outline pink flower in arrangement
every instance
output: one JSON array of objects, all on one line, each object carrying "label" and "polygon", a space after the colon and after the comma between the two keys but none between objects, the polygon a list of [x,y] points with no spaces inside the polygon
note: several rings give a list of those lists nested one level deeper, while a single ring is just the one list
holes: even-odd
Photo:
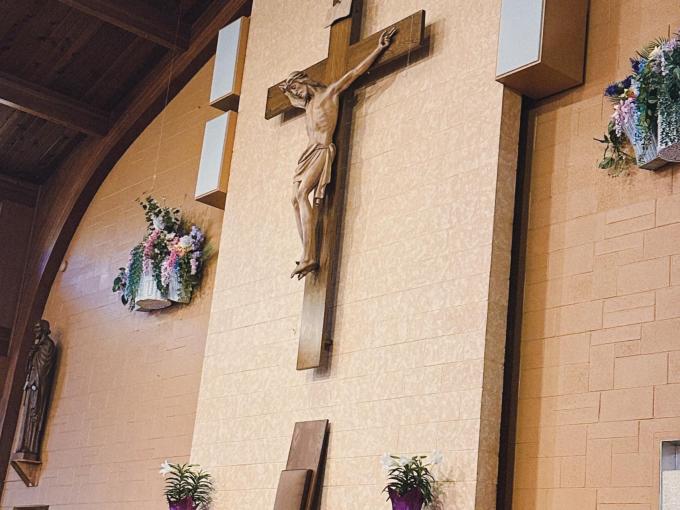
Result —
[{"label": "pink flower in arrangement", "polygon": [[624,131],[624,126],[629,123],[634,119],[635,111],[636,107],[634,98],[629,98],[624,101],[620,101],[618,105],[615,106],[614,113],[612,117],[615,125],[615,129],[618,136],[622,135]]},{"label": "pink flower in arrangement", "polygon": [[183,256],[182,251],[179,245],[179,238],[173,235],[168,244],[169,254],[163,263],[161,278],[163,285],[168,285],[172,274],[176,272],[179,264],[179,259]]},{"label": "pink flower in arrangement", "polygon": [[152,231],[147,238],[144,243],[143,258],[143,269],[145,273],[150,273],[152,269],[152,261],[154,254],[155,244],[161,234],[161,231],[156,229]]},{"label": "pink flower in arrangement", "polygon": [[171,250],[169,255],[164,262],[161,269],[161,280],[163,285],[166,286],[169,284],[171,276],[175,272],[177,264],[179,259],[179,255],[176,250]]}]

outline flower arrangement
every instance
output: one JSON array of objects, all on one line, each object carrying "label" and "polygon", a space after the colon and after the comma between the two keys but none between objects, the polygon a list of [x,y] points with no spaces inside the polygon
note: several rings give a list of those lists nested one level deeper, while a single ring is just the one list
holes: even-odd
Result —
[{"label": "flower arrangement", "polygon": [[213,489],[213,483],[212,476],[193,464],[171,464],[166,460],[161,466],[160,473],[165,479],[166,483],[165,490],[165,496],[171,510],[184,510],[205,509],[210,502]]},{"label": "flower arrangement", "polygon": [[[676,34],[669,38],[656,40],[640,51],[635,58],[631,59],[631,74],[624,80],[610,84],[603,94],[613,102],[614,110],[604,137],[598,141],[605,144],[603,157],[599,164],[599,168],[608,170],[611,175],[618,175],[624,172],[637,160],[638,165],[644,167],[658,157],[668,161],[675,161],[680,139],[680,107],[678,103],[680,99],[680,34]],[[634,150],[635,158],[630,152],[631,146]]]},{"label": "flower arrangement", "polygon": [[153,197],[148,196],[139,202],[144,212],[147,225],[147,231],[143,241],[131,250],[127,266],[120,269],[118,276],[114,279],[112,291],[120,294],[122,303],[133,311],[138,304],[138,296],[145,281],[150,279],[152,291],[156,291],[164,298],[168,298],[168,306],[171,301],[186,303],[190,301],[194,289],[199,285],[203,266],[205,237],[200,228],[195,225],[189,226],[182,217],[180,210],[160,206]]},{"label": "flower arrangement", "polygon": [[435,500],[434,489],[435,479],[431,471],[434,466],[441,464],[444,456],[436,450],[430,457],[424,456],[403,457],[393,456],[386,453],[381,459],[381,464],[387,472],[389,482],[382,492],[388,492],[388,498],[392,503],[394,510],[420,510],[424,504],[429,505]]}]

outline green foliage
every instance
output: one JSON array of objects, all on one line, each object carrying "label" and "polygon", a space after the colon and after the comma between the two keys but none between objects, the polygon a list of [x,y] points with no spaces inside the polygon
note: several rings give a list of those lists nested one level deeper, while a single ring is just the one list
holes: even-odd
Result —
[{"label": "green foliage", "polygon": [[389,482],[383,491],[389,493],[390,489],[402,496],[414,489],[418,489],[421,493],[425,504],[429,504],[434,500],[433,487],[435,483],[434,477],[430,471],[430,464],[424,464],[425,456],[415,456],[405,462],[400,461],[400,457],[390,456],[393,460],[392,466],[388,469],[388,478]]},{"label": "green foliage", "polygon": [[667,97],[670,102],[676,102],[680,100],[680,48],[665,54],[665,67],[662,86],[662,96]]},{"label": "green foliage", "polygon": [[206,258],[204,251],[205,236],[199,228],[186,222],[182,217],[180,210],[162,207],[151,195],[137,201],[143,209],[147,226],[147,231],[142,242],[131,250],[127,268],[120,268],[119,273],[114,280],[112,290],[119,293],[123,304],[134,310],[136,300],[142,277],[151,275],[161,295],[167,297],[170,290],[170,282],[176,277],[180,287],[179,292],[183,300],[189,301],[194,290],[200,283],[203,263]]},{"label": "green foliage", "polygon": [[166,482],[165,491],[165,497],[169,503],[175,503],[191,497],[199,509],[205,508],[210,503],[211,497],[214,487],[211,475],[201,469],[197,469],[198,466],[193,464],[171,464],[165,463],[163,467],[162,473],[165,472],[165,478]]},{"label": "green foliage", "polygon": [[653,51],[658,47],[662,46],[668,42],[668,38],[662,36],[657,38],[649,43],[639,51],[637,52],[640,57],[646,60],[649,60]]},{"label": "green foliage", "polygon": [[179,226],[181,221],[180,210],[160,206],[156,200],[151,196],[147,196],[143,199],[136,200],[141,206],[145,212],[145,218],[150,231],[156,228],[170,232],[175,232]]},{"label": "green foliage", "polygon": [[601,169],[607,170],[611,176],[617,176],[626,172],[635,162],[635,158],[626,151],[626,148],[629,144],[625,136],[619,136],[616,132],[614,122],[609,122],[608,131],[603,137],[603,139],[594,139],[605,145],[603,156],[598,166]]},{"label": "green foliage", "polygon": [[114,279],[112,291],[120,294],[122,303],[132,309],[134,309],[135,298],[137,294],[142,276],[143,254],[143,245],[141,242],[131,250],[128,266],[119,268],[119,275]]},{"label": "green foliage", "polygon": [[639,114],[639,119],[638,124],[643,134],[646,133],[653,133],[656,137],[659,99],[663,83],[663,78],[648,61],[648,57],[642,55],[649,55],[654,49],[654,47],[648,48],[640,52],[640,56],[645,59],[646,64],[641,72],[634,75],[639,84],[639,91],[636,102],[637,110]]}]

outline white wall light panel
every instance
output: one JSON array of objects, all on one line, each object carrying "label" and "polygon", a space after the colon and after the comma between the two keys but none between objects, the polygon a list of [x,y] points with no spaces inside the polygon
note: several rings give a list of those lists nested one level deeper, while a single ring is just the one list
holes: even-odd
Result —
[{"label": "white wall light panel", "polygon": [[195,196],[197,201],[219,208],[224,209],[228,184],[233,148],[237,116],[236,112],[229,111],[217,117],[206,123]]},{"label": "white wall light panel", "polygon": [[245,60],[249,26],[249,17],[242,17],[225,27],[219,32],[211,92],[210,105],[224,111],[237,111],[241,92],[241,85]]}]

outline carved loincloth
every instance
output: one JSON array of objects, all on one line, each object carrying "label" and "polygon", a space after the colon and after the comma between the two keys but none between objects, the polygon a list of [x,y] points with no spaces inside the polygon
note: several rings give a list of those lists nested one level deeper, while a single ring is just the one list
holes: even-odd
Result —
[{"label": "carved loincloth", "polygon": [[310,145],[300,157],[294,177],[293,182],[301,182],[310,174],[319,176],[316,185],[314,196],[315,200],[322,200],[325,195],[325,188],[331,182],[332,166],[336,153],[336,149],[335,145],[331,143],[328,147],[321,144]]}]

